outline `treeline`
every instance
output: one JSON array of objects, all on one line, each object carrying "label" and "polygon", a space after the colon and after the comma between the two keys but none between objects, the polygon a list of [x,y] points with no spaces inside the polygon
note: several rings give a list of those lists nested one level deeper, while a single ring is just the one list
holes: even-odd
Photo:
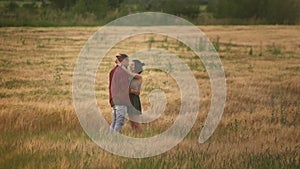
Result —
[{"label": "treeline", "polygon": [[67,25],[102,25],[122,16],[138,12],[151,11],[158,11],[172,14],[190,19],[197,18],[200,12],[199,5],[203,4],[207,4],[207,0],[185,0],[187,1],[179,0],[148,0],[150,1],[142,0],[39,0],[35,1],[0,1],[0,22],[1,26],[44,26]]},{"label": "treeline", "polygon": [[207,11],[213,13],[215,18],[229,18],[244,19],[248,19],[257,20],[263,23],[270,24],[299,24],[300,20],[300,0],[216,0],[210,2]]},{"label": "treeline", "polygon": [[0,1],[0,26],[58,26],[65,25],[69,26],[78,25],[103,25],[119,17],[138,12],[152,11],[170,13],[187,19],[195,24],[283,24],[299,24],[300,12],[300,0],[212,0],[31,0],[23,1]]}]

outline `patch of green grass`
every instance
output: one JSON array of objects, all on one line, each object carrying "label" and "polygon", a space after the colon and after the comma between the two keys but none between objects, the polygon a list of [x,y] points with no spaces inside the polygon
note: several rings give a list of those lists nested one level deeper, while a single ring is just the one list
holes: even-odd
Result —
[{"label": "patch of green grass", "polygon": [[203,168],[206,161],[207,160],[208,160],[210,156],[206,154],[198,152],[197,153],[193,151],[188,151],[190,152],[178,152],[174,154],[168,155],[159,155],[159,156],[142,159],[129,159],[124,162],[121,166],[121,168],[127,169],[128,168],[140,168],[151,169],[156,168],[156,169],[179,168]]},{"label": "patch of green grass", "polygon": [[29,59],[27,59],[26,62],[27,65],[31,65],[31,63]]},{"label": "patch of green grass", "polygon": [[280,46],[275,45],[275,43],[274,43],[271,45],[267,46],[269,52],[273,55],[280,55],[282,52]]},{"label": "patch of green grass", "polygon": [[260,50],[258,56],[263,56],[263,46],[261,41],[260,43],[260,47],[259,48]]},{"label": "patch of green grass", "polygon": [[197,60],[192,60],[192,58],[188,64],[189,68],[192,70],[199,70],[200,69],[200,65]]},{"label": "patch of green grass", "polygon": [[232,47],[232,45],[231,41],[225,44],[226,46],[226,52],[230,52]]},{"label": "patch of green grass", "polygon": [[153,36],[151,37],[150,38],[147,42],[148,44],[148,49],[151,49],[152,48],[152,44],[156,42]]},{"label": "patch of green grass", "polygon": [[286,70],[298,72],[300,71],[300,66],[296,66],[292,67],[287,67]]},{"label": "patch of green grass", "polygon": [[63,76],[62,69],[61,67],[57,67],[55,68],[55,72],[53,76],[53,77],[55,81],[56,82],[60,82],[62,79],[62,74]]},{"label": "patch of green grass", "polygon": [[217,52],[221,51],[220,50],[220,37],[218,36],[214,41],[213,39],[213,43],[212,41],[214,47]]},{"label": "patch of green grass", "polygon": [[[281,88],[280,90],[273,93],[270,97],[271,117],[271,123],[277,124],[279,123],[283,126],[289,126],[296,125],[299,120],[300,120],[299,113],[300,107],[299,102],[300,96],[296,94],[296,95],[294,91],[290,91],[286,89]],[[288,111],[289,107],[293,107],[293,109],[289,110]],[[290,96],[291,94],[295,96]]]},{"label": "patch of green grass", "polygon": [[253,65],[252,64],[248,64],[248,70],[251,72],[253,72]]},{"label": "patch of green grass", "polygon": [[32,88],[44,86],[48,86],[46,80],[33,80],[19,79],[13,78],[15,79],[8,80],[0,83],[0,88],[15,89],[23,87],[32,87]]},{"label": "patch of green grass", "polygon": [[253,49],[254,48],[250,47],[249,54],[249,56],[252,56],[253,54]]},{"label": "patch of green grass", "polygon": [[0,98],[5,98],[10,97],[10,95],[6,93],[2,93],[1,91],[0,96]]},{"label": "patch of green grass", "polygon": [[299,155],[296,150],[292,150],[294,151],[287,151],[282,153],[278,153],[272,154],[268,152],[257,154],[258,155],[246,154],[244,155],[245,163],[246,168],[266,169],[283,168],[296,169],[300,168],[299,159]]}]

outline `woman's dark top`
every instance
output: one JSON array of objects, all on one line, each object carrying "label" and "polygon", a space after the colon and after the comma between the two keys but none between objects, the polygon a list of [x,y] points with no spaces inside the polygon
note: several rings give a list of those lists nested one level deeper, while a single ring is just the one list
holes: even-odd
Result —
[{"label": "woman's dark top", "polygon": [[[132,106],[133,107],[129,107],[129,109],[128,113],[131,114],[142,114],[141,104],[139,95],[137,95],[133,93],[130,92],[129,96]],[[141,89],[142,81],[137,79],[132,79],[130,83],[130,89],[134,89],[140,91]]]}]

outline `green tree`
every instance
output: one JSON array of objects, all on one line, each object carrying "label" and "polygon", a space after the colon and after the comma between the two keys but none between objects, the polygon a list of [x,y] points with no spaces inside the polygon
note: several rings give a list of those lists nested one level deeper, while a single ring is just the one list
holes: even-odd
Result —
[{"label": "green tree", "polygon": [[187,1],[179,0],[163,0],[165,1],[159,0],[147,0],[149,1],[141,0],[137,0],[136,3],[138,4],[140,12],[141,11],[150,11],[163,12],[180,16],[194,17],[198,16],[199,12],[200,12],[199,7],[201,1],[197,0],[185,0]]},{"label": "green tree", "polygon": [[272,0],[272,2],[269,0],[267,1],[269,2],[268,4],[269,8],[268,8],[267,12],[264,17],[270,22],[268,23],[277,24],[292,24],[299,23],[300,15],[300,1],[298,0],[284,0],[286,1],[278,0]]},{"label": "green tree", "polygon": [[88,13],[94,14],[98,19],[103,19],[106,15],[108,11],[109,6],[108,4],[108,0],[78,0],[73,9],[73,10],[75,13],[84,15]]},{"label": "green tree", "polygon": [[69,9],[73,6],[74,6],[77,0],[50,0],[51,3],[54,8],[63,9]]},{"label": "green tree", "polygon": [[299,23],[300,13],[300,0],[284,0],[286,1],[280,0],[218,0],[213,3],[209,3],[209,11],[213,12],[216,18],[235,18],[242,19],[253,18],[266,20],[266,23],[273,24],[294,24]]},{"label": "green tree", "polygon": [[19,5],[15,2],[12,2],[8,3],[5,7],[5,9],[9,12],[16,12],[19,7]]},{"label": "green tree", "polygon": [[119,8],[123,1],[124,0],[109,0],[108,2],[108,6],[109,4],[110,9],[114,9]]}]

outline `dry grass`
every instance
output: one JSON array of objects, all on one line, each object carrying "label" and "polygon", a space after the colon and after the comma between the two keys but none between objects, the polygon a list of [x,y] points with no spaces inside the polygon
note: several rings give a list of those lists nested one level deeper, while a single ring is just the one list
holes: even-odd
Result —
[{"label": "dry grass", "polygon": [[[96,92],[98,104],[107,120],[111,120],[110,108],[108,104],[107,80],[109,71],[113,65],[113,55],[118,52],[131,53],[140,48],[148,48],[151,41],[151,47],[157,47],[170,50],[181,57],[191,68],[198,82],[201,95],[201,106],[197,121],[192,130],[182,142],[170,151],[159,156],[143,159],[129,159],[115,156],[101,149],[88,138],[83,131],[77,119],[72,100],[72,74],[77,55],[85,42],[98,28],[85,27],[69,28],[0,28],[0,108],[0,168],[179,168],[299,168],[300,158],[300,83],[300,26],[207,26],[201,28],[219,49],[220,56],[225,70],[227,81],[227,100],[224,114],[218,128],[210,139],[205,144],[198,144],[197,140],[209,107],[211,94],[208,76],[199,59],[183,45],[179,44],[173,39],[166,39],[162,36],[149,34],[136,36],[121,42],[110,51],[104,59],[99,68],[96,81]],[[141,96],[144,109],[149,107],[147,96],[152,89],[159,87],[166,93],[168,104],[165,114],[159,119],[145,126],[142,136],[147,137],[158,133],[170,127],[180,108],[180,95],[177,91],[178,87],[173,79],[165,73],[149,70],[144,72],[144,79],[143,92]],[[124,134],[136,136],[126,123],[124,130]]]}]

